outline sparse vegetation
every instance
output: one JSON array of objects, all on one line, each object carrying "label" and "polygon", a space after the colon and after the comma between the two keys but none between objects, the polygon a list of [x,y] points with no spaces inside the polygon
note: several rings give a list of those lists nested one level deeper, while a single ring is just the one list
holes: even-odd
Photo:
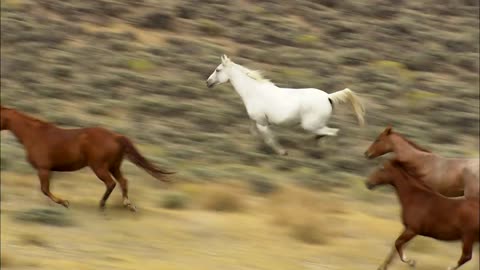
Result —
[{"label": "sparse vegetation", "polygon": [[73,225],[73,222],[68,215],[64,212],[59,210],[38,208],[39,209],[31,209],[26,211],[20,212],[16,215],[16,219],[22,221],[26,222],[30,222],[61,227]]},{"label": "sparse vegetation", "polygon": [[275,192],[279,189],[279,185],[267,179],[260,176],[256,176],[256,177],[252,179],[249,181],[251,189],[257,194],[263,195],[267,195]]},{"label": "sparse vegetation", "polygon": [[203,207],[206,209],[219,212],[237,212],[245,210],[246,207],[243,196],[238,188],[233,187],[228,185],[219,184],[212,187],[209,187],[202,202]]},{"label": "sparse vegetation", "polygon": [[163,196],[161,203],[161,206],[168,209],[183,209],[187,208],[189,203],[190,203],[190,199],[187,194],[180,192],[169,192]]}]

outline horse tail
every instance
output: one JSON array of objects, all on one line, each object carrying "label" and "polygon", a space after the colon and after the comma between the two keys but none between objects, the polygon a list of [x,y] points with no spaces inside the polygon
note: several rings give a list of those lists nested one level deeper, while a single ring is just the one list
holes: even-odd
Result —
[{"label": "horse tail", "polygon": [[140,153],[133,144],[130,139],[124,136],[119,136],[118,139],[119,143],[124,147],[124,149],[127,159],[137,166],[143,168],[147,172],[154,177],[159,180],[166,181],[164,175],[170,174],[174,174],[176,172],[169,172],[156,167],[156,166],[151,163],[142,155]]},{"label": "horse tail", "polygon": [[344,88],[346,89],[342,90],[332,93],[328,95],[329,99],[333,105],[339,104],[347,102],[350,102],[351,105],[360,125],[360,126],[364,126],[365,122],[364,118],[365,112],[365,108],[356,94],[348,88]]}]

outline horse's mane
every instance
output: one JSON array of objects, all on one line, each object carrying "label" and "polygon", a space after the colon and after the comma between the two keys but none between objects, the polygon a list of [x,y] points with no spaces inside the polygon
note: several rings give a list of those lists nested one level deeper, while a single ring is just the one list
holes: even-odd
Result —
[{"label": "horse's mane", "polygon": [[51,123],[47,122],[31,116],[25,113],[19,111],[15,109],[9,108],[5,108],[4,106],[4,109],[14,112],[17,115],[29,121],[29,122],[34,123],[46,125],[52,125]]},{"label": "horse's mane", "polygon": [[402,138],[404,140],[409,144],[418,150],[429,153],[433,153],[431,151],[423,147],[408,139],[403,135],[395,132],[395,134]]},{"label": "horse's mane", "polygon": [[236,64],[237,67],[248,76],[253,79],[257,81],[263,82],[267,82],[271,83],[270,80],[266,79],[261,73],[260,71],[256,70],[252,70],[238,64]]},{"label": "horse's mane", "polygon": [[435,191],[430,187],[426,184],[424,182],[408,173],[408,171],[401,162],[395,161],[397,160],[393,160],[391,161],[392,167],[393,167],[399,170],[402,175],[402,176],[406,178],[405,180],[409,182],[412,185],[420,189],[430,193],[434,193],[440,195],[439,193]]}]

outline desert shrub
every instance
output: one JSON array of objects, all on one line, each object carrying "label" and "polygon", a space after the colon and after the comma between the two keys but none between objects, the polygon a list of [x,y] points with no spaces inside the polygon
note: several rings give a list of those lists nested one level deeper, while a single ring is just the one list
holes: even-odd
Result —
[{"label": "desert shrub", "polygon": [[453,60],[454,64],[466,70],[471,72],[478,73],[479,66],[479,62],[478,55],[476,54],[471,53],[469,54],[459,54],[453,57]]},{"label": "desert shrub", "polygon": [[180,192],[170,192],[166,194],[162,198],[161,202],[161,206],[164,208],[171,209],[183,209],[187,208],[190,202],[190,198],[189,197],[186,193]]},{"label": "desert shrub", "polygon": [[442,51],[432,48],[432,50],[423,50],[419,52],[413,52],[409,54],[406,54],[406,59],[404,59],[404,63],[410,70],[419,71],[435,72],[441,70],[445,65],[446,56]]},{"label": "desert shrub", "polygon": [[206,19],[202,19],[198,21],[198,29],[202,32],[208,35],[213,36],[217,36],[222,35],[224,31],[223,27],[219,24],[213,21]]},{"label": "desert shrub", "polygon": [[312,34],[303,34],[298,36],[297,35],[295,42],[302,47],[315,47],[315,46],[319,41],[318,37]]},{"label": "desert shrub", "polygon": [[349,38],[351,35],[357,32],[357,27],[354,25],[346,23],[337,23],[330,25],[327,29],[327,33],[332,40],[336,40],[345,39]]},{"label": "desert shrub", "polygon": [[64,79],[67,78],[71,78],[72,76],[72,72],[71,68],[70,68],[66,66],[57,66],[53,68],[51,72],[53,76]]},{"label": "desert shrub", "polygon": [[[187,55],[191,56],[200,53],[202,47],[198,43],[193,40],[188,39],[180,37],[172,37],[167,39],[167,41],[169,45],[169,49],[170,51],[180,55]],[[178,61],[178,57],[175,57],[175,60]]]},{"label": "desert shrub", "polygon": [[258,29],[262,27],[256,22],[246,22],[244,26],[242,27],[237,31],[232,31],[230,35],[233,40],[240,43],[251,45],[265,45],[266,43],[264,39],[261,31],[251,31],[248,29]]},{"label": "desert shrub", "polygon": [[394,17],[398,14],[399,10],[398,7],[395,7],[394,3],[399,3],[402,1],[386,0],[376,0],[371,2],[372,3],[368,5],[369,9],[365,11],[369,12],[364,15],[368,15],[381,19],[390,19]]},{"label": "desert shrub", "polygon": [[194,19],[196,18],[198,14],[198,10],[195,6],[195,3],[186,2],[176,7],[176,16],[185,19]]},{"label": "desert shrub", "polygon": [[305,243],[312,244],[324,244],[328,243],[330,237],[334,236],[335,232],[331,226],[325,222],[330,214],[343,212],[343,206],[339,204],[334,205],[327,203],[328,199],[322,198],[321,194],[316,193],[302,188],[288,187],[279,192],[270,198],[272,209],[268,212],[272,213],[272,222],[277,225],[286,228],[288,234],[294,238]]},{"label": "desert shrub", "polygon": [[262,195],[267,195],[275,192],[279,189],[279,185],[271,181],[266,178],[259,176],[254,176],[250,181],[249,179],[249,184],[250,188],[254,193]]},{"label": "desert shrub", "polygon": [[472,39],[467,36],[451,36],[450,38],[445,40],[444,42],[444,46],[451,52],[474,52],[479,49],[478,48],[478,40],[476,40]]},{"label": "desert shrub", "polygon": [[48,243],[46,239],[44,239],[41,235],[29,233],[28,234],[24,234],[20,236],[21,240],[24,244],[37,246],[42,247],[44,247],[48,246]]},{"label": "desert shrub", "polygon": [[136,72],[146,72],[150,71],[154,69],[154,64],[148,60],[146,59],[132,59],[128,61],[128,68]]},{"label": "desert shrub", "polygon": [[438,131],[432,134],[431,135],[431,141],[436,144],[455,144],[457,143],[457,139],[458,137],[449,133],[450,132],[445,132],[438,130]]},{"label": "desert shrub", "polygon": [[36,208],[37,209],[32,209],[25,211],[18,212],[15,217],[18,220],[26,222],[36,223],[55,226],[63,227],[68,226],[72,226],[73,222],[69,216],[63,211],[50,209]]},{"label": "desert shrub", "polygon": [[112,41],[109,46],[113,51],[124,52],[126,52],[130,50],[131,48],[130,44],[124,41]]},{"label": "desert shrub", "polygon": [[154,115],[161,115],[165,117],[180,117],[185,114],[185,113],[192,104],[185,102],[181,102],[172,98],[167,96],[153,95],[144,95],[144,96],[137,98],[137,100],[134,104],[134,108],[139,112]]},{"label": "desert shrub", "polygon": [[117,1],[103,0],[98,2],[99,10],[105,15],[119,18],[123,15],[129,12],[127,4]]},{"label": "desert shrub", "polygon": [[321,229],[318,227],[327,226],[318,220],[310,219],[312,218],[308,218],[304,220],[300,220],[296,222],[291,225],[291,233],[293,237],[303,242],[310,244],[324,244],[328,243],[328,235]]},{"label": "desert shrub", "polygon": [[167,13],[157,12],[149,14],[148,14],[144,17],[138,22],[138,25],[142,27],[166,30],[173,30],[174,28],[174,23],[175,21],[173,16]]},{"label": "desert shrub", "polygon": [[237,188],[231,186],[218,184],[214,186],[209,187],[205,195],[204,194],[205,198],[202,204],[204,208],[209,210],[221,212],[236,212],[243,211],[246,206],[241,191]]},{"label": "desert shrub", "polygon": [[346,50],[341,50],[338,54],[339,60],[340,58],[340,63],[346,65],[359,65],[366,64],[373,60],[374,56],[374,55],[371,51],[363,49],[344,49]]}]

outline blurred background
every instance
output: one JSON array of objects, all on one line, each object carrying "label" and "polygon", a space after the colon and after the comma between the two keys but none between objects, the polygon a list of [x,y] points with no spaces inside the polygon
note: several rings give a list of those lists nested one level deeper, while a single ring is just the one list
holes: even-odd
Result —
[{"label": "blurred background", "polygon": [[[67,210],[51,202],[41,193],[35,172],[25,160],[23,148],[9,132],[1,132],[1,265],[6,268],[31,269],[286,269],[375,269],[385,257],[402,228],[397,200],[391,188],[369,191],[362,185],[367,175],[382,159],[366,161],[363,152],[388,123],[407,137],[441,155],[456,157],[479,157],[479,0],[296,0],[136,0],[1,0],[1,103],[65,127],[101,126],[130,137],[147,157],[161,166],[178,172],[173,185],[161,184],[128,162],[123,163],[124,173],[130,181],[130,198],[140,211],[134,215],[121,207],[120,189],[114,191],[103,214],[96,208],[105,186],[87,169],[72,173],[56,173],[52,186],[53,193],[70,201],[72,207]],[[341,129],[338,137],[325,139],[320,146],[314,146],[311,135],[298,128],[275,128],[281,143],[290,152],[288,157],[277,156],[248,130],[250,123],[242,102],[229,83],[208,90],[204,82],[219,63],[224,52],[236,63],[258,70],[280,87],[315,87],[330,93],[348,87],[361,96],[367,111],[367,127],[359,128],[348,106],[337,107],[329,126]],[[418,269],[443,269],[457,261],[461,252],[461,243],[446,243],[418,237],[407,248],[407,254],[416,259]],[[473,259],[463,269],[478,269],[478,244]],[[397,259],[391,269],[407,269]]]}]

